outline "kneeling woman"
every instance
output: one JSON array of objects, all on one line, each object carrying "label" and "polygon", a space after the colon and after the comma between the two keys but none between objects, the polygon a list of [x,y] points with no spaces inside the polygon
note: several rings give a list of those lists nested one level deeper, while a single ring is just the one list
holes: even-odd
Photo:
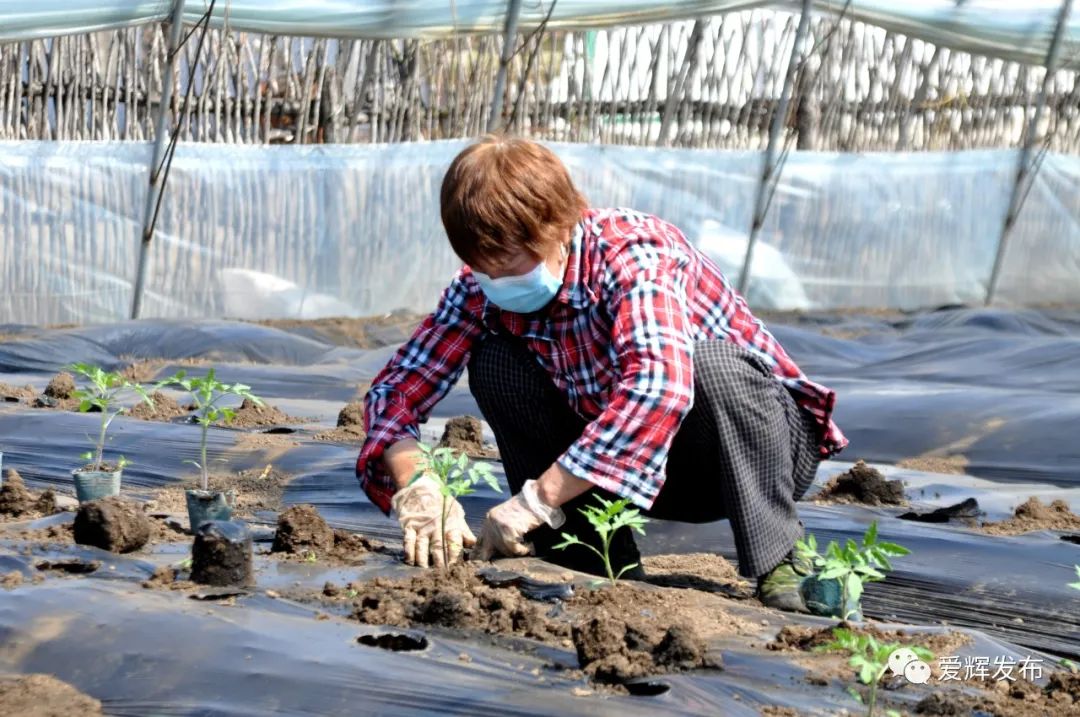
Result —
[{"label": "kneeling woman", "polygon": [[[804,568],[791,555],[802,528],[794,506],[812,482],[819,461],[843,448],[847,441],[831,419],[836,394],[806,377],[710,260],[691,245],[678,229],[654,216],[626,209],[590,209],[558,158],[539,144],[519,139],[488,137],[464,149],[451,164],[441,187],[441,217],[453,250],[464,263],[435,308],[375,379],[366,397],[367,438],[355,467],[363,489],[385,513],[394,508],[403,529],[406,560],[415,564],[442,563],[444,541],[453,560],[475,542],[460,504],[453,502],[445,533],[439,531],[442,498],[431,478],[413,479],[418,459],[418,425],[468,367],[469,387],[495,435],[513,497],[488,512],[473,557],[535,554],[566,566],[602,574],[598,559],[586,548],[552,551],[562,531],[587,539],[596,537],[577,509],[597,495],[626,498],[654,517],[683,522],[731,521],[741,574],[756,579],[764,603],[788,610],[805,610],[797,587]],[[613,547],[615,565],[638,562],[631,531],[623,530]]]}]

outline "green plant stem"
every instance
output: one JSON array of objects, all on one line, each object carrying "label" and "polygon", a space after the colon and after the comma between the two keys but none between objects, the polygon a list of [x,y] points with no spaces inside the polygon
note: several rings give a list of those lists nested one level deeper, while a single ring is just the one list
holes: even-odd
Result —
[{"label": "green plant stem", "polygon": [[106,434],[109,423],[107,419],[107,414],[104,406],[102,409],[102,418],[99,437],[97,444],[96,459],[93,469],[99,469],[102,467],[104,446],[106,438]]},{"label": "green plant stem", "polygon": [[446,522],[449,508],[448,497],[445,493],[442,497],[442,507],[440,529],[442,551],[444,559],[444,569],[449,569],[449,557],[446,532]]},{"label": "green plant stem", "polygon": [[207,492],[208,488],[207,451],[207,439],[209,424],[206,420],[201,422],[202,428],[202,432],[200,450],[200,456],[201,460],[200,467],[202,471],[202,490]]},{"label": "green plant stem", "polygon": [[604,562],[606,573],[613,588],[616,585],[617,581],[612,569],[610,557],[610,545],[614,531],[610,531],[603,539],[603,553],[602,557]]},{"label": "green plant stem", "polygon": [[[876,704],[876,696],[878,680],[876,680],[870,684],[870,691],[868,708],[867,717],[873,717]],[[880,679],[879,675],[878,679]]]}]

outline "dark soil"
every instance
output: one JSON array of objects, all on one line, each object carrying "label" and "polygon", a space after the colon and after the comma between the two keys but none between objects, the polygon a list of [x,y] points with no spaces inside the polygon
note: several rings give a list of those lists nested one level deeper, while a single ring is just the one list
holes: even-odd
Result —
[{"label": "dark soil", "polygon": [[1013,535],[1040,530],[1080,530],[1080,516],[1072,512],[1068,504],[1062,500],[1055,500],[1048,506],[1035,497],[1031,497],[1015,509],[1014,516],[1004,521],[986,523],[981,527],[984,532],[994,535]]},{"label": "dark soil", "polygon": [[272,548],[272,552],[285,552],[295,554],[311,551],[320,554],[332,549],[334,542],[334,532],[312,505],[297,505],[287,509],[279,515],[277,527]]},{"label": "dark soil", "polygon": [[76,543],[92,546],[118,553],[127,553],[140,549],[149,541],[151,533],[151,520],[144,511],[142,505],[117,497],[108,497],[81,505],[76,515],[73,527],[73,532]]},{"label": "dark soil", "polygon": [[439,447],[447,447],[472,457],[489,458],[497,457],[497,451],[490,449],[484,445],[481,421],[473,416],[459,416],[450,419],[447,423],[439,443]]},{"label": "dark soil", "polygon": [[192,550],[191,580],[196,583],[215,586],[241,586],[253,583],[252,554],[253,543],[251,533],[245,524],[238,522],[211,521],[202,525],[196,533]]},{"label": "dark soil", "polygon": [[367,583],[353,583],[344,591],[333,585],[326,586],[322,594],[333,599],[354,599],[354,617],[364,623],[404,627],[428,625],[531,638],[550,644],[576,648],[582,670],[597,682],[620,683],[635,677],[706,667],[719,667],[719,657],[706,652],[704,639],[713,635],[745,632],[753,629],[726,614],[716,596],[679,590],[649,590],[623,582],[614,589],[584,590],[572,597],[553,618],[550,605],[525,598],[515,587],[490,587],[467,565],[458,564],[446,572],[433,571],[405,580],[377,579]]},{"label": "dark soil", "polygon": [[179,417],[188,415],[189,411],[171,397],[159,391],[154,391],[150,397],[152,405],[142,401],[127,410],[124,414],[133,418],[150,421],[169,421]]},{"label": "dark soil", "polygon": [[260,405],[249,399],[244,399],[241,405],[236,411],[235,415],[228,425],[239,428],[245,428],[277,426],[293,423],[304,423],[306,419],[291,417],[270,404],[264,403]]},{"label": "dark soil", "polygon": [[43,393],[47,397],[59,400],[70,399],[77,388],[73,376],[66,372],[60,372],[53,377],[47,385]]},{"label": "dark soil", "polygon": [[32,401],[36,395],[36,392],[32,385],[27,385],[21,388],[10,385],[6,383],[0,382],[0,401],[4,402],[19,403],[23,402],[28,403]]},{"label": "dark soil", "polygon": [[856,503],[875,506],[882,505],[906,505],[903,483],[899,480],[889,480],[880,472],[860,460],[850,470],[835,477],[827,483],[813,499],[819,502],[844,503]]},{"label": "dark soil", "polygon": [[86,695],[70,685],[46,674],[35,674],[0,680],[0,714],[24,717],[65,717],[102,714],[101,702]]},{"label": "dark soil", "polygon": [[121,469],[120,464],[108,463],[102,462],[104,463],[96,464],[92,463],[84,465],[76,469],[76,472],[104,472],[109,473],[117,471]]}]

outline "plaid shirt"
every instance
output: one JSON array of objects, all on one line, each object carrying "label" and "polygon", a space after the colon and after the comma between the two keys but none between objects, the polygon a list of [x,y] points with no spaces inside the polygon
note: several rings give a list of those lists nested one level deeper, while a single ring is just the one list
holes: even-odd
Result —
[{"label": "plaid shirt", "polygon": [[665,481],[667,456],[672,440],[693,403],[692,353],[695,342],[714,338],[734,341],[762,358],[820,426],[820,453],[825,458],[841,450],[848,442],[831,419],[836,393],[807,379],[711,261],[692,246],[677,228],[655,217],[624,209],[588,210],[574,230],[566,274],[555,300],[542,312],[526,315],[501,310],[487,300],[467,265],[455,275],[433,314],[427,317],[374,380],[365,398],[366,439],[355,466],[358,478],[373,503],[387,513],[395,487],[380,461],[385,449],[401,438],[420,438],[418,427],[461,375],[475,343],[487,332],[504,331],[522,337],[574,410],[589,422],[583,434],[557,461],[571,473],[649,509]]}]

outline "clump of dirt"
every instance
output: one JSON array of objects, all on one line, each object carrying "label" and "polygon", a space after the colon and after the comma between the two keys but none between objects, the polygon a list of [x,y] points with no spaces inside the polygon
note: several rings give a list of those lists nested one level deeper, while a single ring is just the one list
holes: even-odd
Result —
[{"label": "clump of dirt", "polygon": [[668,627],[659,640],[639,627],[599,608],[590,618],[572,628],[572,638],[581,668],[593,681],[609,684],[620,684],[635,678],[659,673],[706,668],[718,669],[722,667],[719,657],[709,655],[705,643],[688,627],[680,625]]},{"label": "clump of dirt", "polygon": [[24,517],[29,515],[33,510],[36,502],[34,497],[26,487],[19,473],[14,469],[8,469],[5,473],[3,484],[0,488],[0,515],[12,517]]},{"label": "clump of dirt", "polygon": [[119,372],[126,379],[135,383],[147,383],[155,379],[160,371],[166,364],[165,360],[157,359],[137,359]]},{"label": "clump of dirt", "polygon": [[150,533],[149,544],[168,543],[185,541],[189,538],[182,527],[164,518],[154,516],[150,516],[149,527],[150,525]]},{"label": "clump of dirt", "polygon": [[447,422],[439,442],[438,446],[450,448],[455,451],[461,452],[471,457],[492,458],[497,456],[497,451],[485,446],[483,438],[482,425],[478,418],[466,415],[452,418]]},{"label": "clump of dirt", "polygon": [[795,651],[810,652],[833,641],[833,630],[837,627],[845,627],[855,634],[870,635],[880,643],[896,643],[902,645],[918,645],[926,648],[937,654],[952,654],[955,649],[970,642],[970,636],[957,632],[933,633],[907,632],[900,630],[885,631],[873,626],[856,626],[842,622],[837,625],[819,629],[803,626],[783,626],[773,642],[766,644],[767,649],[777,651]]},{"label": "clump of dirt", "polygon": [[100,702],[52,676],[45,674],[34,674],[25,676],[0,680],[0,714],[15,715],[22,717],[68,717],[72,715],[99,715],[103,714]]},{"label": "clump of dirt", "polygon": [[31,402],[37,394],[35,390],[30,384],[20,388],[6,383],[0,382],[0,401],[14,403],[27,402]]},{"label": "clump of dirt", "polygon": [[228,425],[239,428],[250,428],[255,427],[278,426],[291,423],[303,423],[307,420],[290,416],[275,407],[266,403],[258,404],[250,399],[245,398]]},{"label": "clump of dirt", "polygon": [[179,575],[177,569],[171,566],[158,566],[154,571],[151,577],[141,583],[142,587],[148,589],[154,589],[174,591],[193,590],[199,588],[196,583],[186,580],[179,580]]},{"label": "clump of dirt", "polygon": [[309,550],[323,553],[334,545],[334,532],[312,505],[297,505],[287,509],[279,515],[277,527],[272,547],[272,552],[284,552],[296,554]]},{"label": "clump of dirt", "polygon": [[0,588],[7,589],[12,589],[22,585],[24,578],[20,571],[15,570],[0,576]]},{"label": "clump of dirt", "polygon": [[1013,517],[1003,521],[986,523],[981,527],[984,532],[994,535],[1013,535],[1040,530],[1080,530],[1080,516],[1072,512],[1068,504],[1062,500],[1054,500],[1048,507],[1036,497],[1031,497],[1015,509]]},{"label": "clump of dirt", "polygon": [[772,705],[764,706],[759,714],[763,717],[800,717],[800,713],[793,708],[785,706]]},{"label": "clump of dirt", "polygon": [[92,546],[118,553],[127,553],[140,549],[149,542],[151,531],[151,520],[145,513],[141,505],[118,497],[109,497],[85,503],[81,505],[76,515],[73,527],[75,543]]},{"label": "clump of dirt", "polygon": [[[252,517],[255,511],[277,511],[281,509],[281,499],[285,485],[291,477],[275,469],[269,464],[262,470],[244,470],[234,474],[221,474],[211,475],[209,479],[209,489],[215,491],[235,490],[237,494],[237,501],[234,511],[236,517],[245,518]],[[179,485],[172,485],[157,490],[147,505],[150,512],[186,515],[186,500],[184,490],[189,489],[200,488],[199,479],[192,478]]]},{"label": "clump of dirt", "polygon": [[818,502],[845,503],[856,503],[875,506],[882,505],[907,505],[902,481],[886,479],[882,473],[860,460],[849,470],[831,479],[813,499]]},{"label": "clump of dirt", "polygon": [[[597,682],[618,683],[632,677],[705,667],[719,667],[719,659],[706,653],[704,640],[713,635],[737,633],[752,634],[755,628],[726,614],[718,596],[684,590],[648,589],[623,583],[612,589],[584,590],[567,600],[564,611],[551,615],[547,606],[524,597],[516,588],[488,586],[468,565],[457,564],[448,571],[434,571],[402,581],[380,578],[368,583],[352,583],[345,592],[333,585],[325,587],[322,596],[337,600],[354,598],[354,617],[364,623],[404,627],[429,625],[525,637],[564,647],[575,647],[583,670]],[[697,631],[682,626],[695,624]]]},{"label": "clump of dirt", "polygon": [[151,404],[141,401],[125,411],[125,415],[141,420],[154,421],[169,421],[175,418],[188,415],[189,410],[181,406],[176,400],[160,391],[154,391],[150,396]]},{"label": "clump of dirt", "polygon": [[74,378],[70,373],[64,372],[60,372],[51,379],[43,392],[45,396],[58,400],[71,399],[76,389]]}]

